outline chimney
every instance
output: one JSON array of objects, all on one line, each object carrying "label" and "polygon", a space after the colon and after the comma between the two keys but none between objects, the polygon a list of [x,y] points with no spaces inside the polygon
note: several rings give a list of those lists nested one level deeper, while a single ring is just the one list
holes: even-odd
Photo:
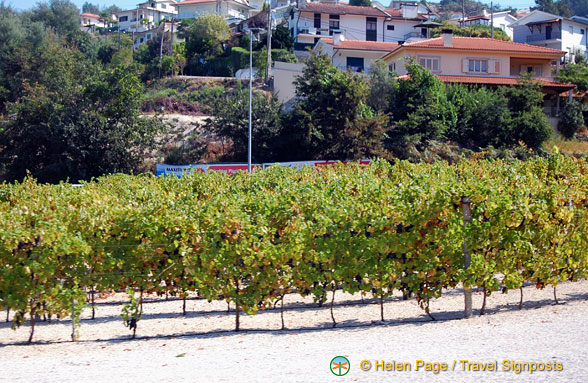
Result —
[{"label": "chimney", "polygon": [[345,38],[343,34],[338,32],[334,32],[333,35],[333,45],[338,46],[340,46],[343,41],[345,41]]},{"label": "chimney", "polygon": [[441,37],[442,35],[443,45],[445,47],[452,47],[452,30],[450,29],[443,29],[442,32]]}]

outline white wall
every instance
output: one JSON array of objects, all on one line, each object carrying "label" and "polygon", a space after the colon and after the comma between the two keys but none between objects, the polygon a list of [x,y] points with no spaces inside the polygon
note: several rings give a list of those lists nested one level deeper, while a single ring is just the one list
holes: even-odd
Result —
[{"label": "white wall", "polygon": [[514,21],[510,16],[511,15],[503,14],[496,14],[495,13],[493,22],[494,26],[499,28],[503,30],[511,39],[512,41],[513,37],[513,28],[508,26]]},{"label": "white wall", "polygon": [[[346,40],[366,40],[366,20],[367,16],[353,15],[340,15],[339,24]],[[295,36],[297,33],[296,26],[298,29],[305,28],[314,29],[314,13],[308,12],[299,12],[300,17],[297,21],[297,16],[292,20],[289,19],[289,28],[295,28]],[[314,43],[314,37],[328,37],[329,21],[329,14],[321,14],[321,28],[325,28],[325,31],[321,31],[321,35],[314,36],[301,36],[298,38],[298,42],[303,43]],[[384,35],[383,27],[384,23],[384,17],[377,17],[377,41],[383,41]]]},{"label": "white wall", "polygon": [[[385,40],[383,41],[390,42],[406,41],[405,36],[410,33],[417,32],[420,36],[421,28],[415,28],[413,27],[421,22],[419,21],[410,20],[402,19],[398,19],[396,20],[390,20],[385,22],[384,33]],[[394,25],[394,31],[387,30],[387,25]]]},{"label": "white wall", "polygon": [[293,83],[296,76],[300,76],[305,65],[302,63],[295,63],[275,62],[272,72],[274,77],[274,94],[282,104],[295,97],[295,88]]},{"label": "white wall", "polygon": [[341,70],[345,71],[347,68],[347,57],[356,57],[364,59],[364,73],[369,74],[372,64],[378,59],[388,52],[361,51],[338,50],[334,46],[334,54],[332,57],[332,61],[335,66]]},{"label": "white wall", "polygon": [[387,53],[382,51],[368,51],[352,50],[338,49],[338,47],[326,43],[321,40],[317,44],[314,49],[331,57],[332,64],[343,71],[347,70],[347,57],[364,58],[364,73],[368,74],[373,63]]},{"label": "white wall", "polygon": [[[580,24],[567,21],[563,20],[562,23],[562,44],[560,49],[566,51],[571,52],[573,55],[577,51],[585,52],[586,48],[586,30],[588,26],[584,26]],[[583,30],[585,34],[581,34],[581,30]]]},{"label": "white wall", "polygon": [[[178,17],[179,19],[199,17],[208,14],[216,14],[216,2],[207,2],[209,3],[189,4],[178,6]],[[245,19],[249,17],[249,12],[247,8],[241,7],[237,4],[233,2],[223,1],[221,7],[221,12],[223,15],[238,18]]]}]

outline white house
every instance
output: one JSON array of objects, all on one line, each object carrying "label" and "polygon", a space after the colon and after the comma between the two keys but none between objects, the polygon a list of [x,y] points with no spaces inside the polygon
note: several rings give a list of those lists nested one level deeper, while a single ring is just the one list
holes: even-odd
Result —
[{"label": "white house", "polygon": [[250,12],[256,9],[245,0],[233,0],[225,1],[205,0],[185,0],[176,4],[178,11],[178,19],[195,18],[208,14],[222,14],[229,20],[229,24],[235,23],[239,21],[244,20],[250,17]]},{"label": "white house", "polygon": [[119,25],[120,31],[126,31],[143,32],[152,29],[163,20],[170,20],[173,18],[177,18],[176,1],[174,0],[154,0],[139,4],[136,9],[120,11],[116,14]]},{"label": "white house", "polygon": [[[418,4],[404,3],[400,3],[397,7],[383,9],[389,16],[384,23],[384,41],[389,42],[408,42],[422,40],[430,37],[430,29],[431,25],[426,24],[428,14],[422,13]],[[436,24],[431,27],[436,27]]]},{"label": "white house", "polygon": [[[552,70],[554,61],[559,70],[559,59],[567,53],[561,50],[487,38],[459,37],[453,37],[450,31],[446,31],[439,37],[413,43],[401,44],[396,49],[382,57],[382,61],[389,65],[389,69],[401,76],[407,75],[406,62],[409,57],[431,71],[444,83],[457,83],[487,86],[491,87],[502,86],[516,86],[522,74],[529,73],[542,85],[542,90],[545,94],[545,112],[551,117],[555,117],[559,111],[561,93],[566,92],[570,93],[575,86],[571,84],[563,84],[556,81]],[[552,120],[553,125],[557,126],[557,120]]]},{"label": "white house", "polygon": [[334,32],[339,32],[344,35],[346,40],[379,41],[384,41],[385,34],[384,21],[390,15],[381,9],[371,7],[353,6],[321,3],[303,2],[301,7],[291,14],[289,21],[289,27],[292,36],[295,36],[296,50],[304,50],[306,46],[313,47],[323,36],[332,36]]},{"label": "white house", "polygon": [[493,24],[495,28],[500,28],[513,40],[513,29],[510,25],[518,20],[517,18],[511,15],[509,11],[494,12],[494,13],[484,9],[482,14],[468,17],[462,21],[462,17],[450,21],[453,23],[466,26],[485,25],[489,25]]},{"label": "white house", "polygon": [[347,40],[340,34],[336,34],[331,38],[321,38],[314,48],[315,51],[328,55],[332,59],[332,63],[338,68],[344,71],[348,68],[356,72],[360,72],[369,73],[371,67],[374,62],[398,47],[398,43],[394,42],[379,42],[367,41]]},{"label": "white house", "polygon": [[87,27],[93,27],[91,26],[102,27],[106,27],[106,23],[105,22],[101,20],[100,16],[95,14],[89,13],[82,13],[80,16],[80,24],[82,28],[83,29]]},{"label": "white house", "polygon": [[351,6],[333,2],[309,2],[301,0],[299,7],[290,14],[289,27],[291,35],[295,37],[295,50],[298,56],[304,56],[303,52],[308,47],[313,47],[322,37],[331,36],[335,33],[341,33],[345,41],[399,42],[420,40],[428,38],[431,25],[426,24],[428,13],[424,14],[422,6],[415,2],[397,2],[390,8],[385,8],[379,3],[374,7]]},{"label": "white house", "polygon": [[509,25],[513,27],[514,39],[515,42],[526,43],[566,51],[565,61],[573,61],[576,53],[584,54],[588,43],[586,29],[588,28],[588,24],[584,18],[566,18],[546,12],[535,10]]}]

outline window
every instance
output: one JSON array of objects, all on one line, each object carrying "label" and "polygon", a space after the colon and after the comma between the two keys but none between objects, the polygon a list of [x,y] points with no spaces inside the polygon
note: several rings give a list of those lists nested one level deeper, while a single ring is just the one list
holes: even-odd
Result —
[{"label": "window", "polygon": [[440,72],[440,58],[438,57],[419,57],[418,59],[418,63],[425,68],[432,71],[433,72]]},{"label": "window", "polygon": [[377,41],[377,18],[373,17],[367,17],[366,20],[366,40],[369,41]]},{"label": "window", "polygon": [[581,34],[584,35],[585,34],[585,30],[584,29],[580,29]]},{"label": "window", "polygon": [[353,71],[354,72],[360,72],[364,70],[364,58],[352,57],[347,57],[347,67]]},{"label": "window", "polygon": [[394,62],[390,64],[389,67],[389,71],[394,72],[396,71],[396,63]]},{"label": "window", "polygon": [[315,13],[314,16],[314,28],[321,28],[321,14],[319,13]]},{"label": "window", "polygon": [[156,8],[156,4],[155,3],[151,3],[151,7],[154,8]]},{"label": "window", "polygon": [[395,29],[394,25],[388,25],[387,28],[388,31],[394,31],[394,27]]},{"label": "window", "polygon": [[469,72],[478,73],[488,73],[488,60],[469,59]]},{"label": "window", "polygon": [[329,35],[333,35],[333,30],[337,30],[340,29],[340,20],[339,22],[340,16],[338,15],[329,15]]},{"label": "window", "polygon": [[161,4],[161,8],[164,9],[166,9],[166,4]]},{"label": "window", "polygon": [[119,17],[119,22],[124,22],[128,21],[128,16],[123,16]]},{"label": "window", "polygon": [[570,33],[573,34],[574,33],[574,29],[573,26],[570,26]]}]

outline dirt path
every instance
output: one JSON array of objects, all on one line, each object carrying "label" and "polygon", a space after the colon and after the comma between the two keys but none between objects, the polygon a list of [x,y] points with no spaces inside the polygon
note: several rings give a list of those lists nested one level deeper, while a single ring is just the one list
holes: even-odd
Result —
[{"label": "dirt path", "polygon": [[[36,332],[37,343],[32,345],[19,344],[28,338],[28,325],[13,332],[7,323],[0,324],[0,375],[2,381],[13,382],[183,382],[298,382],[387,381],[416,382],[505,381],[528,382],[559,381],[588,382],[588,281],[561,284],[558,288],[558,298],[566,304],[553,305],[553,289],[538,290],[531,286],[524,289],[525,309],[517,310],[519,291],[492,295],[488,301],[488,315],[462,320],[463,298],[460,290],[452,290],[432,303],[432,312],[438,321],[431,321],[413,301],[402,301],[398,295],[385,303],[386,323],[379,322],[379,306],[376,301],[348,295],[337,292],[334,314],[339,326],[333,330],[328,306],[319,308],[309,300],[293,295],[286,299],[285,322],[289,330],[282,332],[279,309],[270,309],[253,316],[243,315],[241,319],[242,333],[233,333],[234,313],[227,313],[227,303],[191,299],[187,300],[188,316],[181,316],[182,301],[155,299],[146,303],[137,334],[142,339],[128,340],[129,332],[123,325],[119,315],[124,295],[118,294],[98,302],[96,321],[87,320],[90,313],[87,308],[83,315],[79,343],[68,342],[72,323],[68,320],[39,325]],[[504,360],[524,363],[561,363],[563,371],[520,373],[502,371]],[[347,356],[352,369],[343,378],[330,373],[330,361],[337,355]],[[410,363],[411,372],[375,371],[376,361]],[[484,363],[496,362],[499,371],[464,371],[461,360]],[[447,363],[449,369],[435,374],[416,367],[416,361]],[[360,370],[361,360],[368,360],[373,367],[368,372]],[[481,293],[476,293],[473,307],[480,309]]]}]

